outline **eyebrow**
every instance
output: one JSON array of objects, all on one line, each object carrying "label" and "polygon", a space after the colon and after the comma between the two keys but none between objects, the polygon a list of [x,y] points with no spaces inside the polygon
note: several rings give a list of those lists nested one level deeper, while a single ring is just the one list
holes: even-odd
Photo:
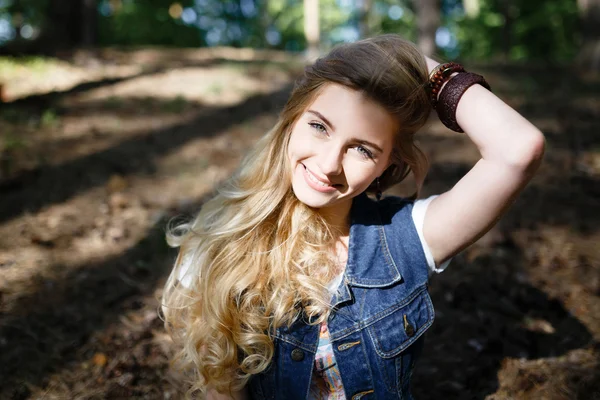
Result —
[{"label": "eyebrow", "polygon": [[[325,122],[325,124],[329,126],[335,132],[335,128],[333,124],[324,116],[319,112],[315,110],[308,110],[307,112],[312,114],[316,116]],[[357,139],[352,139],[355,141],[361,144],[365,144],[370,146],[374,148],[377,152],[383,153],[383,151],[379,146],[374,143],[365,140]]]},{"label": "eyebrow", "polygon": [[308,110],[307,112],[312,114],[323,120],[333,131],[335,131],[335,127],[334,126],[327,118],[317,111],[313,110]]}]

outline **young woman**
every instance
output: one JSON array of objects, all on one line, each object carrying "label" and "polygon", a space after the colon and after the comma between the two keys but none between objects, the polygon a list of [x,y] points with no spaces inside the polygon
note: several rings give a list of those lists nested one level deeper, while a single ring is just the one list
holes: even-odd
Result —
[{"label": "young woman", "polygon": [[[385,399],[410,398],[410,377],[426,331],[433,322],[434,310],[427,289],[429,273],[443,270],[450,259],[490,229],[534,174],[543,155],[544,139],[539,130],[494,95],[483,78],[451,63],[440,66],[420,53],[414,45],[394,35],[385,35],[338,47],[305,69],[273,129],[260,141],[233,177],[220,187],[216,196],[205,204],[194,221],[176,227],[167,234],[170,245],[182,247],[173,270],[165,286],[163,308],[167,328],[179,346],[174,361],[191,374],[192,391],[199,390],[212,398],[325,399],[362,398]],[[451,190],[424,200],[381,197],[381,192],[413,173],[417,183],[417,196],[427,171],[426,158],[413,142],[414,134],[424,125],[433,106],[446,126],[468,135],[481,152],[481,159]]]}]

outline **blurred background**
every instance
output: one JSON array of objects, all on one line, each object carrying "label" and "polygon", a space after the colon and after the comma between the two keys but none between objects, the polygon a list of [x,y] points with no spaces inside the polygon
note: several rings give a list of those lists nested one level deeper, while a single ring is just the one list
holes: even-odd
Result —
[{"label": "blurred background", "polygon": [[[600,0],[320,0],[0,0],[0,399],[94,399],[117,398],[173,399],[181,397],[168,372],[169,341],[156,310],[162,287],[177,253],[167,247],[163,236],[168,220],[192,217],[220,182],[230,175],[255,141],[273,126],[303,65],[337,44],[389,32],[401,34],[441,61],[455,60],[485,76],[497,95],[544,131],[547,141],[545,160],[538,174],[492,231],[455,258],[448,270],[430,281],[437,321],[427,334],[428,344],[414,375],[414,394],[420,399],[600,399],[600,138]],[[468,137],[449,131],[434,116],[417,138],[432,162],[422,197],[448,190],[480,158]],[[410,178],[389,194],[410,195],[414,186]]]}]

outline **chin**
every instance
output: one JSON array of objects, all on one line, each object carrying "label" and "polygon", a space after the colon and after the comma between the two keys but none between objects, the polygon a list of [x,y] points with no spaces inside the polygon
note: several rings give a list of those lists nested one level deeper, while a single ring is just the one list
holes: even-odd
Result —
[{"label": "chin", "polygon": [[318,193],[310,193],[311,188],[297,188],[293,186],[293,191],[297,199],[304,204],[309,207],[319,209],[317,208],[327,207],[333,205],[337,202],[338,198],[333,198],[332,195],[325,195]]}]

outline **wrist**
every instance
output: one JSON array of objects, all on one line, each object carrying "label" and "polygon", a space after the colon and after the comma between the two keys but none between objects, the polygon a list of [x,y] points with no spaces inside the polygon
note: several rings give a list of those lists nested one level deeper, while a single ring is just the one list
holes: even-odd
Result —
[{"label": "wrist", "polygon": [[439,92],[437,94],[437,100],[439,100],[439,98],[444,88],[453,77],[459,74],[459,72],[455,72],[450,75],[449,76],[448,80],[445,81],[440,88]]},{"label": "wrist", "polygon": [[426,56],[424,57],[427,65],[428,74],[432,74],[431,73],[440,63]]},{"label": "wrist", "polygon": [[429,76],[428,83],[428,92],[433,109],[436,109],[438,100],[443,87],[451,78],[455,73],[464,72],[464,68],[459,64],[452,62],[448,62],[434,67]]}]

